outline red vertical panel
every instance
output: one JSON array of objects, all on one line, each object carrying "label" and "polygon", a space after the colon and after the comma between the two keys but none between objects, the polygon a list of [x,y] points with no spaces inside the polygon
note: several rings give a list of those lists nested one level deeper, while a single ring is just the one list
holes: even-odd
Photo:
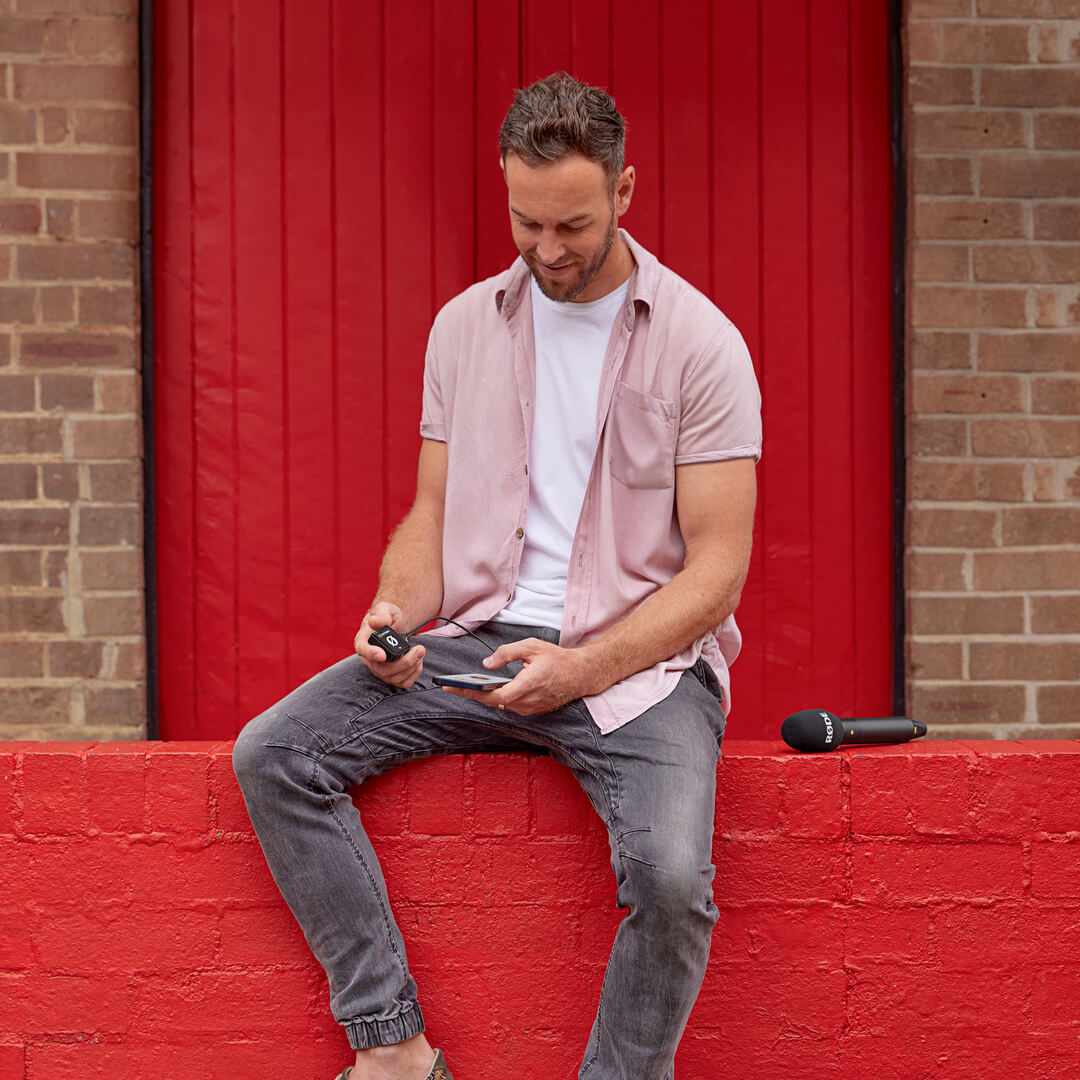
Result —
[{"label": "red vertical panel", "polygon": [[281,96],[277,91],[281,68],[281,23],[276,11],[271,18],[264,0],[235,0],[234,39],[235,252],[237,420],[237,503],[239,510],[237,585],[237,647],[238,699],[232,730],[288,692],[286,579],[288,523],[285,512],[287,462],[284,433],[282,169],[283,158]]},{"label": "red vertical panel", "polygon": [[[712,112],[713,116],[712,161],[712,275],[715,301],[739,329],[747,343],[759,378],[763,382],[761,307],[761,179],[760,14],[757,2],[746,2],[713,11],[712,38]],[[772,458],[767,430],[765,457],[758,471],[759,490],[750,573],[737,616],[746,643],[731,676],[736,710],[732,731],[736,737],[759,733],[755,726],[762,715],[762,697],[766,675],[763,644],[766,636],[764,606],[766,566],[762,528],[765,472]],[[729,48],[732,41],[743,43],[739,49]]]},{"label": "red vertical panel", "polygon": [[854,578],[857,627],[854,671],[856,706],[861,714],[878,713],[891,708],[891,584],[892,580],[891,473],[891,359],[890,304],[892,198],[891,193],[889,108],[888,13],[886,4],[852,3],[851,42],[854,77],[852,129],[853,189],[860,194],[854,217],[852,255],[854,430],[854,495],[856,508]]},{"label": "red vertical panel", "polygon": [[388,522],[391,527],[407,512],[415,491],[415,474],[419,440],[417,424],[420,413],[423,367],[434,298],[432,244],[434,209],[434,181],[441,163],[432,160],[433,118],[433,0],[422,0],[408,5],[389,5],[386,10],[386,91],[384,100],[387,240],[385,257],[387,349],[386,415],[396,454],[388,464],[386,497]]},{"label": "red vertical panel", "polygon": [[812,568],[812,624],[813,659],[808,684],[809,697],[842,715],[852,715],[855,620],[852,573],[854,554],[852,542],[853,512],[851,478],[855,454],[851,424],[855,410],[851,390],[851,295],[850,250],[852,199],[850,168],[848,6],[846,0],[818,7],[809,27],[810,95],[808,104],[811,132],[810,212],[811,216],[811,317],[809,351],[811,374],[808,403],[811,438],[810,467]]},{"label": "red vertical panel", "polygon": [[610,90],[612,79],[612,65],[611,46],[612,42],[611,11],[609,0],[573,0],[571,12],[571,74],[583,81]]},{"label": "red vertical panel", "polygon": [[155,64],[154,217],[155,354],[154,359],[156,504],[155,508],[157,556],[156,579],[158,614],[156,629],[159,660],[159,719],[161,732],[166,735],[188,723],[193,715],[196,672],[194,661],[194,554],[192,530],[194,491],[190,466],[193,454],[191,384],[191,310],[193,302],[191,268],[191,159],[193,151],[190,106],[191,61],[190,38],[191,11],[187,0],[177,0],[162,6],[156,16]]},{"label": "red vertical panel", "polygon": [[886,11],[854,4],[849,37],[845,2],[808,8],[803,0],[712,7],[699,0],[675,17],[656,0],[634,0],[616,10],[604,0],[561,0],[556,10],[529,0],[518,9],[487,0],[439,0],[392,9],[372,0],[287,6],[280,20],[250,0],[233,0],[233,13],[199,0],[193,52],[185,3],[170,3],[158,19],[156,202],[158,533],[162,723],[167,736],[226,735],[308,673],[344,653],[372,589],[386,534],[412,498],[424,345],[434,309],[474,279],[501,270],[514,258],[495,136],[515,87],[558,66],[612,90],[629,123],[628,160],[638,168],[639,185],[626,227],[715,300],[745,333],[762,382],[766,435],[752,573],[739,614],[747,645],[735,670],[736,734],[774,736],[782,714],[819,696],[842,711],[880,712],[887,706],[890,659],[891,520],[889,332],[890,220]]},{"label": "red vertical panel", "polygon": [[557,71],[570,69],[571,59],[570,34],[570,0],[522,0],[523,21],[522,42],[522,85],[528,85]]},{"label": "red vertical panel", "polygon": [[661,65],[663,113],[662,122],[663,214],[664,262],[707,295],[711,290],[710,218],[712,207],[710,195],[711,173],[711,128],[709,0],[687,0],[676,9],[671,5],[662,6]]},{"label": "red vertical panel", "polygon": [[476,198],[476,278],[481,279],[496,274],[509,265],[518,254],[510,236],[506,188],[498,162],[498,131],[516,89],[522,85],[519,67],[519,27],[516,6],[508,6],[501,0],[476,0],[476,112],[475,125],[477,149]]},{"label": "red vertical panel", "polygon": [[381,158],[383,48],[379,29],[381,16],[378,0],[332,0],[333,166],[335,259],[333,307],[337,364],[335,393],[339,420],[336,457],[338,481],[335,493],[341,566],[335,640],[344,654],[374,593],[387,527],[383,511],[384,474],[392,455],[386,448],[410,433],[387,431],[383,407],[385,390],[384,363],[383,196]]},{"label": "red vertical panel", "polygon": [[811,665],[810,624],[809,474],[808,462],[811,451],[805,407],[809,388],[808,350],[808,242],[806,93],[807,89],[806,0],[787,0],[763,5],[762,66],[762,119],[765,168],[763,174],[763,378],[764,422],[769,446],[764,467],[767,477],[777,476],[777,485],[766,484],[763,520],[766,573],[764,607],[766,678],[762,700],[764,714],[772,725],[805,702],[806,680]]},{"label": "red vertical panel", "polygon": [[337,601],[336,567],[332,565],[337,528],[334,512],[336,501],[334,372],[336,364],[327,330],[332,311],[331,135],[330,129],[329,16],[328,5],[295,0],[284,0],[282,93],[284,126],[282,166],[285,244],[285,363],[286,395],[288,571],[288,678],[293,685],[344,652],[348,643],[326,641]]},{"label": "red vertical panel", "polygon": [[662,101],[659,57],[660,21],[658,0],[630,0],[618,7],[613,27],[613,76],[611,90],[621,114],[628,119],[626,163],[635,166],[637,182],[631,208],[620,222],[637,241],[656,254],[660,254],[662,231],[663,184],[661,142]]},{"label": "red vertical panel", "polygon": [[[712,179],[711,190],[714,299],[739,328],[757,362],[761,337],[760,316],[761,252],[760,247],[761,149],[760,54],[758,3],[754,0],[714,11],[712,30]],[[731,40],[742,43],[739,49],[729,48]]]},{"label": "red vertical panel", "polygon": [[[434,15],[435,35],[433,108],[434,112],[434,160],[439,162],[439,180],[434,189],[433,245],[434,251],[434,299],[436,309],[473,282],[475,222],[476,150],[474,79],[475,63],[474,13],[472,0],[436,0]],[[487,171],[497,170],[496,154],[491,153],[483,164]],[[495,134],[485,132],[485,145],[490,145]],[[414,431],[419,419],[414,417]]]},{"label": "red vertical panel", "polygon": [[198,0],[194,9],[192,44],[200,75],[192,84],[192,123],[194,144],[198,149],[193,164],[194,268],[195,309],[193,351],[194,371],[194,463],[197,513],[195,519],[195,663],[200,682],[193,722],[194,736],[204,739],[232,722],[236,695],[236,646],[235,623],[236,583],[235,373],[233,369],[231,142],[231,9],[207,0]]}]

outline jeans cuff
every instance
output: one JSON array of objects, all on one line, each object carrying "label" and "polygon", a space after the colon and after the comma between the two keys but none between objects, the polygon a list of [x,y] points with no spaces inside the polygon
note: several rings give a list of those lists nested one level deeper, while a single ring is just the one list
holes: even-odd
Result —
[{"label": "jeans cuff", "polygon": [[391,1019],[367,1020],[360,1017],[342,1021],[351,1049],[357,1050],[400,1043],[424,1031],[425,1027],[421,1009],[415,1001],[411,1006]]}]

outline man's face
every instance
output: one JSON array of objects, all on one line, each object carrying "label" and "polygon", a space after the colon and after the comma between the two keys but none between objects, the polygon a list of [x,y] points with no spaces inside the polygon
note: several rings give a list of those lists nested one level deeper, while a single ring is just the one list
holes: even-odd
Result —
[{"label": "man's face", "polygon": [[525,164],[516,154],[509,153],[502,164],[508,188],[512,234],[517,247],[545,295],[556,301],[588,301],[604,295],[621,282],[605,280],[611,275],[610,257],[616,238],[616,221],[629,203],[629,192],[633,185],[633,169],[626,169],[614,194],[602,166],[575,153],[552,163],[534,167]]}]

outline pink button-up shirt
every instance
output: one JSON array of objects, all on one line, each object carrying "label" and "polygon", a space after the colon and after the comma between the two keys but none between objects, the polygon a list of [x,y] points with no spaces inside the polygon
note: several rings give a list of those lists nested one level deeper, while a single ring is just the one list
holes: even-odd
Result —
[{"label": "pink button-up shirt", "polygon": [[[681,570],[686,552],[675,513],[675,465],[761,456],[760,395],[749,355],[740,333],[718,308],[623,232],[636,264],[605,355],[596,415],[597,446],[570,554],[560,644],[568,648],[592,640],[627,615]],[[431,329],[426,360],[421,435],[447,444],[448,464],[443,542],[443,613],[472,628],[491,619],[512,596],[527,527],[529,446],[533,419],[534,357],[529,270],[520,258],[506,271],[469,288],[441,309]],[[610,733],[671,693],[682,672],[704,655],[724,689],[725,711],[730,715],[730,665],[740,650],[741,634],[730,615],[721,626],[672,658],[633,675],[584,701],[601,732]],[[457,629],[445,625],[432,633],[457,634]]]}]

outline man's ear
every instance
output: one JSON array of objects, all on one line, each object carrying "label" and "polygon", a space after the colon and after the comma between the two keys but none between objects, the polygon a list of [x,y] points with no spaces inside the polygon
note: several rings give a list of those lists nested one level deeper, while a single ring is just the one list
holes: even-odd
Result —
[{"label": "man's ear", "polygon": [[617,217],[622,215],[629,209],[635,184],[636,174],[633,166],[626,166],[618,180],[615,191],[615,212]]}]

